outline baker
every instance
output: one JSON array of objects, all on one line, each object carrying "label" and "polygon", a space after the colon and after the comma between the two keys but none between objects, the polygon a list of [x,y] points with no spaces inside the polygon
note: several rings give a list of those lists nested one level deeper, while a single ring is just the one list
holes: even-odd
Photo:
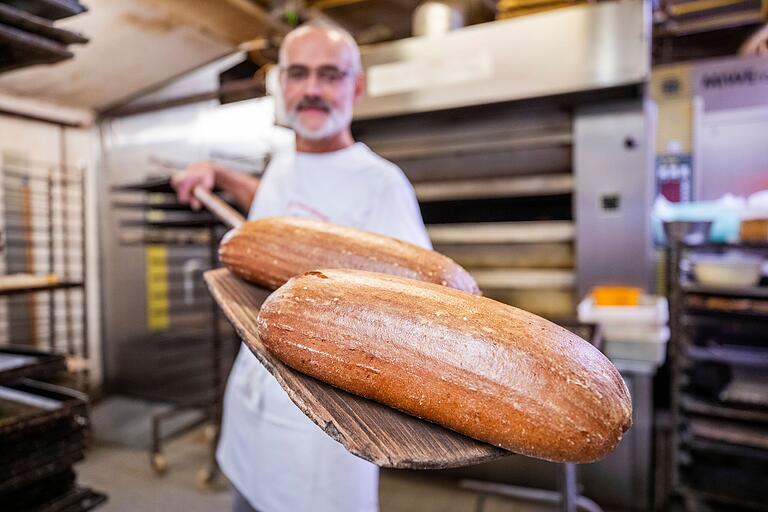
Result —
[{"label": "baker", "polygon": [[[279,52],[279,82],[287,118],[296,135],[295,152],[277,155],[268,166],[261,180],[206,162],[199,163],[174,176],[172,182],[181,201],[199,209],[200,205],[191,192],[196,186],[217,187],[230,194],[241,207],[249,210],[249,219],[283,215],[309,217],[368,230],[431,248],[411,184],[397,166],[383,159],[365,145],[354,141],[350,129],[353,105],[363,92],[364,80],[359,50],[350,34],[336,26],[314,22],[295,29],[286,36]],[[221,437],[217,453],[218,463],[234,486],[234,511],[285,512],[365,512],[378,510],[378,467],[351,454],[307,418],[243,344],[226,385]]]}]

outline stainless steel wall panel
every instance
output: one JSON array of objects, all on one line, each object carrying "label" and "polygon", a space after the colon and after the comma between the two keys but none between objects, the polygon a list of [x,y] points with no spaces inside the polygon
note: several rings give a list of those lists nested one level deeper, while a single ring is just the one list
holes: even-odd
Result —
[{"label": "stainless steel wall panel", "polygon": [[577,270],[579,295],[583,296],[593,285],[613,283],[650,287],[652,276],[652,251],[649,214],[654,188],[652,167],[653,141],[652,133],[653,117],[650,107],[640,102],[581,108],[574,118],[574,171],[576,183],[575,201]]},{"label": "stainless steel wall panel", "polygon": [[727,193],[743,196],[768,188],[768,145],[766,141],[768,134],[768,107],[759,104],[755,106],[728,110],[705,112],[701,114],[699,129],[695,132],[697,151],[695,159],[697,163],[694,176],[695,200],[709,200],[718,199]]},{"label": "stainless steel wall panel", "polygon": [[365,50],[362,55],[368,78],[367,90],[355,113],[356,119],[361,119],[471,106],[611,87],[645,81],[650,69],[650,3],[639,0],[621,0],[573,7],[521,18],[470,26],[439,37],[411,38],[374,46]]}]

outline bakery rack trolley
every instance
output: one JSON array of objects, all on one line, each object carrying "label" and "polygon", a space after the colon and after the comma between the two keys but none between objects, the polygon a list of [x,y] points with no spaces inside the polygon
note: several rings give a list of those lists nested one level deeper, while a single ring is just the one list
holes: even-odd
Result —
[{"label": "bakery rack trolley", "polygon": [[713,254],[735,251],[768,257],[768,243],[691,245],[676,243],[669,248],[670,324],[672,334],[670,348],[671,376],[672,439],[671,460],[673,490],[688,511],[740,510],[767,510],[765,476],[768,472],[768,381],[765,377],[768,366],[768,283],[764,277],[758,286],[748,288],[707,286],[697,282],[692,273],[693,256],[704,253]]},{"label": "bakery rack trolley", "polygon": [[[204,430],[210,445],[208,465],[198,472],[198,483],[204,487],[210,485],[218,474],[215,453],[218,437],[226,372],[232,361],[237,341],[215,305],[201,286],[194,286],[194,305],[185,304],[185,296],[190,290],[183,289],[178,277],[182,271],[184,256],[174,257],[172,253],[177,246],[195,250],[207,259],[204,265],[194,269],[194,278],[200,282],[199,272],[218,266],[218,243],[224,231],[220,222],[206,212],[192,212],[188,207],[177,202],[168,177],[148,179],[139,183],[116,186],[111,189],[116,193],[129,193],[131,199],[113,199],[113,208],[126,212],[142,212],[141,219],[120,219],[121,245],[158,246],[168,248],[168,283],[169,323],[168,328],[146,334],[147,338],[156,340],[156,351],[177,345],[179,352],[188,348],[190,340],[196,340],[200,346],[192,362],[180,352],[155,354],[164,375],[170,375],[168,382],[149,397],[174,404],[171,409],[154,414],[151,419],[150,465],[157,474],[164,474],[169,467],[163,452],[163,444],[169,437],[208,421],[210,425]],[[191,420],[189,424],[171,434],[164,434],[163,425],[188,412],[199,410],[205,411],[204,418]],[[195,331],[180,327],[191,314],[197,322]],[[169,388],[179,391],[168,394]]]}]

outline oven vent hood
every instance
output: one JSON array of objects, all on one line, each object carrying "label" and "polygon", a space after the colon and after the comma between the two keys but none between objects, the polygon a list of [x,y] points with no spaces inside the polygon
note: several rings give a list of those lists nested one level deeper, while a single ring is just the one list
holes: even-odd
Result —
[{"label": "oven vent hood", "polygon": [[377,118],[587,91],[644,83],[650,73],[651,16],[649,3],[642,0],[619,0],[571,7],[513,19],[470,26],[439,36],[410,38],[363,48],[362,56],[367,75],[367,90],[355,109],[355,119]]}]

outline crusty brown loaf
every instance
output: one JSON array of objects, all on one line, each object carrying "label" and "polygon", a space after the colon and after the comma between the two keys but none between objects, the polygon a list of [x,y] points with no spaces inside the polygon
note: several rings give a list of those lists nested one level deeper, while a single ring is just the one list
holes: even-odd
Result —
[{"label": "crusty brown loaf", "polygon": [[615,367],[594,347],[571,332],[537,316],[492,300],[417,281],[376,273],[348,270],[319,270],[292,279],[265,300],[258,318],[258,333],[265,346],[288,366],[328,383],[513,452],[548,460],[584,463],[598,460],[612,451],[631,424],[631,403],[627,388]]},{"label": "crusty brown loaf", "polygon": [[469,273],[451,259],[436,252],[389,237],[322,221],[291,217],[272,217],[245,223],[227,234],[221,244],[219,251],[220,260],[231,271],[240,277],[256,284],[274,289],[280,286],[292,277],[316,268],[346,268],[380,272],[443,285],[479,295],[479,290],[476,283]]}]

